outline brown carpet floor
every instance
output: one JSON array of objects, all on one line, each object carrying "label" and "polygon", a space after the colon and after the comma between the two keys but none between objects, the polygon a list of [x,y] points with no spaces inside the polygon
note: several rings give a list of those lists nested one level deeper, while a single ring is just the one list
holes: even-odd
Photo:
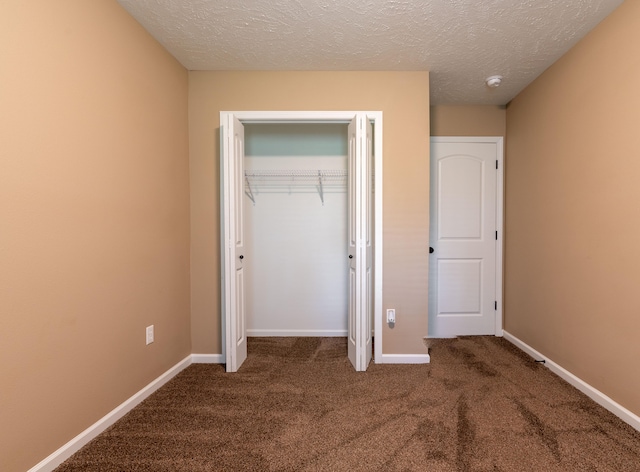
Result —
[{"label": "brown carpet floor", "polygon": [[366,373],[355,373],[346,358],[346,341],[342,338],[250,338],[248,358],[237,374],[226,374],[220,365],[192,365],[55,470],[59,472],[82,471],[434,471],[482,472],[489,471],[613,471],[640,471],[640,433],[615,417],[503,339],[488,336],[431,341],[431,365],[371,365]]}]

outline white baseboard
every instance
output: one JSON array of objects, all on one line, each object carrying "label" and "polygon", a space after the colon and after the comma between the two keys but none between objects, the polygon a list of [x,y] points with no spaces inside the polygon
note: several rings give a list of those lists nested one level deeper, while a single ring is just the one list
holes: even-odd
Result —
[{"label": "white baseboard", "polygon": [[174,366],[131,397],[95,423],[37,464],[27,471],[30,472],[51,472],[85,445],[121,418],[154,392],[165,384],[181,371],[192,363],[191,355],[190,355]]},{"label": "white baseboard", "polygon": [[347,337],[347,330],[288,330],[284,329],[280,330],[266,329],[247,329],[247,336],[252,337]]},{"label": "white baseboard", "polygon": [[423,364],[430,363],[430,354],[382,354],[382,364]]},{"label": "white baseboard", "polygon": [[225,356],[222,354],[191,354],[191,362],[195,364],[225,364]]},{"label": "white baseboard", "polygon": [[537,360],[545,360],[544,365],[557,375],[579,390],[600,405],[627,423],[635,429],[640,431],[640,417],[616,402],[612,399],[603,393],[546,357],[516,337],[504,330],[503,337],[510,342],[532,357]]}]

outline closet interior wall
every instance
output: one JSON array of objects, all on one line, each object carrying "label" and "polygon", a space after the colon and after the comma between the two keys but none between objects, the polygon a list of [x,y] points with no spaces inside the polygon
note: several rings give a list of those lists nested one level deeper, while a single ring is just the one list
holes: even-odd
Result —
[{"label": "closet interior wall", "polygon": [[245,291],[247,334],[251,336],[346,336],[348,292],[347,217],[347,125],[331,123],[245,124],[245,182],[244,209],[246,282]]}]

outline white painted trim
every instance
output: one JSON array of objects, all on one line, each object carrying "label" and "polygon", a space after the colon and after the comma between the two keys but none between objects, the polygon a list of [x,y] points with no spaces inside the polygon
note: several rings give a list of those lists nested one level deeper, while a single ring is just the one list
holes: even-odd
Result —
[{"label": "white painted trim", "polygon": [[510,342],[536,360],[544,360],[544,366],[576,388],[600,405],[624,421],[640,432],[640,417],[616,402],[606,395],[553,361],[547,358],[539,352],[516,337],[504,330],[504,339]]},{"label": "white painted trim", "polygon": [[475,137],[449,136],[431,136],[431,142],[444,143],[449,143],[453,142],[462,143],[500,143],[503,141],[503,137],[499,136],[479,136]]},{"label": "white painted trim", "polygon": [[347,337],[347,330],[310,330],[266,329],[251,329],[253,330],[247,330],[247,336],[266,337]]},{"label": "white painted trim", "polygon": [[225,364],[225,354],[191,354],[191,364]]},{"label": "white painted trim", "polygon": [[144,400],[174,377],[180,372],[191,364],[192,360],[191,355],[181,361],[117,407],[95,423],[89,427],[27,471],[29,472],[51,472],[62,463],[134,408]]},{"label": "white painted trim", "polygon": [[432,136],[429,143],[492,143],[496,144],[496,158],[498,161],[498,168],[496,184],[496,228],[498,232],[498,237],[496,241],[496,286],[495,299],[497,302],[497,307],[495,315],[495,325],[494,332],[495,336],[503,336],[503,273],[504,233],[504,137],[498,136],[462,137],[458,136]]},{"label": "white painted trim", "polygon": [[430,354],[382,354],[382,364],[425,364],[430,363]]},{"label": "white painted trim", "polygon": [[382,151],[383,147],[383,112],[373,112],[366,115],[374,120],[374,223],[374,314],[374,331],[373,335],[376,340],[374,343],[373,363],[382,363],[383,309],[383,202],[383,155]]},{"label": "white painted trim", "polygon": [[353,119],[356,114],[365,114],[370,117],[379,112],[363,111],[224,111],[223,113],[228,113],[232,114],[243,123],[279,122],[284,123],[290,122],[297,123],[301,122],[314,123],[339,122],[348,123]]},{"label": "white painted trim", "polygon": [[496,187],[496,226],[498,233],[498,237],[496,241],[496,299],[497,303],[495,325],[495,336],[503,336],[503,277],[504,225],[504,137],[495,137],[497,152],[498,167]]}]

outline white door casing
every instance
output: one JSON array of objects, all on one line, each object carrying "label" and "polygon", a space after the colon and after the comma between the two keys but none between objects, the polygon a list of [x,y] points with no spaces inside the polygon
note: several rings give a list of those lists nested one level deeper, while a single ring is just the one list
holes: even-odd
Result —
[{"label": "white door casing", "polygon": [[434,251],[430,256],[429,313],[429,337],[450,337],[460,335],[502,335],[502,277],[503,145],[501,137],[475,138],[439,138],[431,138],[430,217],[430,245]]},{"label": "white door casing", "polygon": [[222,187],[223,237],[223,265],[222,276],[223,306],[225,322],[225,359],[227,372],[236,372],[247,357],[247,345],[244,290],[245,273],[244,268],[244,238],[243,215],[244,171],[244,126],[234,115],[226,115],[223,122],[221,117],[221,156],[222,166],[221,181]]},{"label": "white door casing", "polygon": [[[354,253],[349,247],[349,265],[354,267],[354,280],[350,284],[354,291],[349,301],[349,308],[354,307],[354,344],[353,361],[355,370],[365,370],[372,357],[371,310],[373,304],[375,315],[375,333],[381,341],[382,328],[382,112],[220,112],[221,147],[222,267],[222,314],[225,337],[225,354],[227,372],[236,372],[246,357],[246,331],[244,307],[244,288],[242,207],[244,203],[244,174],[243,170],[244,146],[242,121],[253,122],[354,122],[356,134],[354,145],[354,197],[353,201]],[[382,358],[381,342],[376,344],[376,361]],[[376,156],[372,154],[373,142],[372,121],[375,127],[375,141]],[[374,174],[376,192],[374,201],[372,195],[372,181]],[[376,222],[372,235],[372,221]],[[351,190],[349,198],[351,208]]]}]

